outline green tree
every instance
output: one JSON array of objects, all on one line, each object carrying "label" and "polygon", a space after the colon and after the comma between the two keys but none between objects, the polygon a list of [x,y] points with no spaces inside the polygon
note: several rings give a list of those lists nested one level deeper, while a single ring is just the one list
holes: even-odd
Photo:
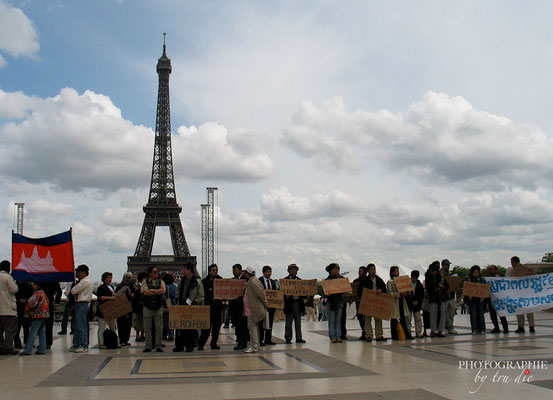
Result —
[{"label": "green tree", "polygon": [[547,252],[549,253],[545,253],[545,254],[542,258],[542,262],[553,262],[553,252]]}]

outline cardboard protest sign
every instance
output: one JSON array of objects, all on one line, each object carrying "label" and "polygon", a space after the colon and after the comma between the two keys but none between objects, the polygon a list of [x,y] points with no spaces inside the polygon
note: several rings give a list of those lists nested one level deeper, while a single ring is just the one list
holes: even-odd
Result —
[{"label": "cardboard protest sign", "polygon": [[106,321],[111,321],[131,312],[132,312],[132,307],[125,295],[116,296],[116,298],[105,303],[99,306],[103,316]]},{"label": "cardboard protest sign", "polygon": [[326,280],[322,281],[322,287],[325,295],[329,295],[336,294],[351,292],[352,288],[348,278],[343,278],[341,279],[334,279]]},{"label": "cardboard protest sign", "polygon": [[358,312],[366,316],[378,318],[384,320],[389,320],[392,312],[394,299],[391,295],[384,293],[379,293],[364,287]]},{"label": "cardboard protest sign", "polygon": [[169,309],[169,329],[210,329],[210,306],[171,306]]},{"label": "cardboard protest sign", "polygon": [[313,296],[317,294],[317,280],[315,279],[310,280],[290,279],[280,279],[280,289],[283,293],[283,295],[290,296]]},{"label": "cardboard protest sign", "polygon": [[521,277],[533,275],[536,273],[529,268],[522,264],[519,263],[514,266],[512,271],[511,276],[516,277]]},{"label": "cardboard protest sign", "polygon": [[266,288],[265,293],[269,308],[282,309],[284,308],[284,300],[283,296],[282,291],[278,290],[271,290],[267,289]]},{"label": "cardboard protest sign", "polygon": [[394,277],[394,281],[400,293],[407,293],[413,291],[412,281],[411,280],[409,276],[405,275],[405,276]]},{"label": "cardboard protest sign", "polygon": [[243,295],[246,284],[246,279],[214,279],[214,299],[227,300],[234,299]]},{"label": "cardboard protest sign", "polygon": [[468,297],[489,298],[490,296],[490,284],[485,284],[465,281],[463,288],[463,295]]},{"label": "cardboard protest sign", "polygon": [[449,286],[448,291],[449,292],[456,292],[459,290],[461,281],[459,276],[446,276],[445,279]]},{"label": "cardboard protest sign", "polygon": [[359,282],[355,282],[351,283],[351,292],[347,293],[346,292],[343,296],[344,301],[350,304],[354,302],[356,302],[360,300],[360,299],[358,295]]}]

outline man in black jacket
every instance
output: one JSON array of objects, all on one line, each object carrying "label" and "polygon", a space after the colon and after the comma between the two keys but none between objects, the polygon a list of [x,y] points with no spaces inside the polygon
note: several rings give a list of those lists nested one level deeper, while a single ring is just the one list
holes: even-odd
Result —
[{"label": "man in black jacket", "polygon": [[[305,314],[305,302],[304,304],[305,297],[295,296],[284,296],[284,313],[286,317],[285,328],[285,339],[287,344],[292,343],[292,322],[294,322],[295,326],[296,343],[305,343],[302,337],[301,324],[301,316]],[[283,279],[300,279],[297,275],[299,268],[296,264],[290,264],[287,268],[289,275]]]},{"label": "man in black jacket", "polygon": [[[362,280],[359,286],[358,293],[359,297],[361,298],[364,289],[373,290],[379,293],[386,293],[386,285],[382,279],[376,275],[376,265],[371,263],[367,265],[368,275],[364,280]],[[371,343],[373,335],[372,322],[370,321],[374,318],[375,322],[375,335],[376,341],[387,341],[383,336],[382,320],[377,318],[365,316],[365,327],[366,341]]]},{"label": "man in black jacket", "polygon": [[[241,350],[246,349],[247,345],[248,337],[247,318],[243,314],[244,310],[243,303],[243,296],[241,296],[229,301],[229,306],[231,314],[232,323],[234,324],[237,343],[233,350]],[[234,275],[232,279],[246,279],[242,275],[242,268],[241,264],[235,264],[232,268],[233,275]]]},{"label": "man in black jacket", "polygon": [[[259,328],[259,341],[261,346],[268,345],[276,345],[272,340],[272,330],[274,317],[276,309],[274,308],[268,308],[269,320],[269,329],[264,329],[263,324],[264,323],[260,323]],[[272,272],[272,268],[267,265],[262,268],[263,277],[262,275],[259,279],[261,281],[262,285],[265,290],[274,290],[278,289],[277,285],[275,280],[270,279]]]},{"label": "man in black jacket", "polygon": [[[359,340],[364,340],[366,339],[365,330],[365,317],[363,314],[359,314],[358,312],[360,303],[360,301],[356,301],[355,303],[356,307],[356,313],[357,311],[356,317],[360,326],[362,330],[362,334],[359,338]],[[358,288],[361,283],[367,276],[367,267],[365,266],[360,266],[358,272],[358,278],[357,278],[351,283],[357,283]]]},{"label": "man in black jacket", "polygon": [[421,312],[422,307],[422,303],[424,296],[424,288],[422,284],[418,279],[420,275],[419,271],[413,270],[411,273],[411,281],[413,286],[413,290],[405,295],[408,308],[409,312],[406,316],[406,322],[408,330],[407,334],[411,334],[412,325],[411,322],[413,317],[415,324],[415,332],[417,338],[421,338],[422,327]]},{"label": "man in black jacket", "polygon": [[208,269],[208,276],[202,280],[202,282],[204,289],[204,305],[210,305],[210,329],[202,329],[198,344],[198,350],[203,350],[211,331],[211,340],[210,345],[211,349],[219,349],[221,348],[217,345],[221,324],[222,300],[218,300],[214,299],[214,283],[215,279],[222,279],[222,277],[218,275],[218,266],[215,264],[211,264]]}]

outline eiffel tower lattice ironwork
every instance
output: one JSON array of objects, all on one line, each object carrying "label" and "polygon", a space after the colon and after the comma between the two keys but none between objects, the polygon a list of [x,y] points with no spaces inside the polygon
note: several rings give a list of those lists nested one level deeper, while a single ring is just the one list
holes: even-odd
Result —
[{"label": "eiffel tower lattice ironwork", "polygon": [[[165,33],[164,36],[163,53],[157,64],[157,71],[159,78],[156,124],[152,173],[148,204],[143,209],[145,216],[141,232],[135,252],[133,256],[128,257],[128,270],[135,275],[152,265],[158,267],[159,272],[170,272],[179,277],[182,273],[182,268],[185,263],[190,262],[196,263],[196,257],[191,256],[183,230],[180,215],[182,207],[177,204],[173,170],[171,139],[169,76],[172,70],[171,61],[166,54]],[[172,245],[173,255],[152,255],[155,232],[157,226],[169,226]]]}]

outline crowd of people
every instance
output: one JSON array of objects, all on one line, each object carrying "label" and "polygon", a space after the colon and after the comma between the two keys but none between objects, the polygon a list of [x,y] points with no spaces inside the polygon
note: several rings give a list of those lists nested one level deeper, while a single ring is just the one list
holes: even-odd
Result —
[{"label": "crowd of people", "polygon": [[[279,289],[278,281],[272,278],[272,267],[264,266],[258,276],[254,267],[243,268],[239,263],[232,266],[233,279],[246,280],[244,294],[227,302],[214,297],[215,279],[222,279],[216,264],[209,265],[207,277],[200,279],[194,264],[184,264],[183,275],[177,285],[172,274],[160,275],[157,267],[152,266],[135,278],[130,272],[125,273],[121,283],[113,287],[113,273],[103,272],[96,294],[99,306],[121,296],[126,296],[133,310],[115,320],[107,321],[98,306],[95,313],[98,323],[98,343],[100,349],[130,346],[131,330],[136,330],[135,342],[145,342],[143,352],[164,352],[164,340],[174,341],[173,352],[203,350],[211,336],[209,345],[212,350],[219,350],[218,339],[222,324],[232,322],[236,337],[234,350],[255,353],[263,346],[275,345],[272,334],[277,309],[269,307],[265,291]],[[447,276],[452,276],[449,259],[430,263],[421,283],[419,271],[411,271],[412,290],[408,292],[398,290],[395,279],[399,277],[399,268],[391,265],[387,282],[377,275],[374,263],[359,267],[358,276],[353,282],[357,291],[356,316],[362,333],[359,339],[369,342],[388,340],[384,336],[382,319],[359,314],[360,299],[364,290],[387,293],[393,297],[393,306],[389,321],[392,340],[412,339],[426,337],[441,337],[456,333],[454,326],[458,294],[449,288]],[[10,274],[10,262],[5,260],[0,263],[0,354],[31,355],[38,335],[39,344],[34,354],[45,354],[52,344],[53,304],[60,301],[61,293],[60,283],[50,284],[15,282]],[[93,284],[89,278],[89,267],[83,264],[76,267],[76,281],[68,285],[65,294],[67,299],[59,335],[67,334],[70,315],[73,338],[69,351],[79,353],[87,352],[89,345],[89,324],[93,294]],[[284,296],[285,343],[305,343],[302,333],[302,316],[307,315],[315,321],[313,297],[295,296]],[[347,301],[342,293],[320,297],[318,307],[325,311],[318,316],[328,322],[328,335],[331,343],[340,343],[347,339],[346,322]],[[176,305],[210,305],[210,329],[197,329],[170,330],[168,308]],[[463,303],[469,311],[472,335],[486,334],[484,314],[488,310],[494,327],[489,333],[500,333],[498,317],[489,299],[464,296]],[[343,279],[339,264],[331,263],[326,268],[327,280]],[[485,283],[480,266],[474,265],[465,281]],[[288,274],[284,279],[297,280],[299,268],[295,263],[287,267]],[[517,315],[517,333],[524,333],[524,315]],[[535,332],[534,314],[527,314],[530,332]],[[514,255],[507,276],[511,275],[513,270],[521,261]],[[500,317],[503,333],[509,333],[507,318]],[[498,269],[494,264],[487,267],[489,276],[497,276]],[[24,349],[20,338],[23,329]]]}]

